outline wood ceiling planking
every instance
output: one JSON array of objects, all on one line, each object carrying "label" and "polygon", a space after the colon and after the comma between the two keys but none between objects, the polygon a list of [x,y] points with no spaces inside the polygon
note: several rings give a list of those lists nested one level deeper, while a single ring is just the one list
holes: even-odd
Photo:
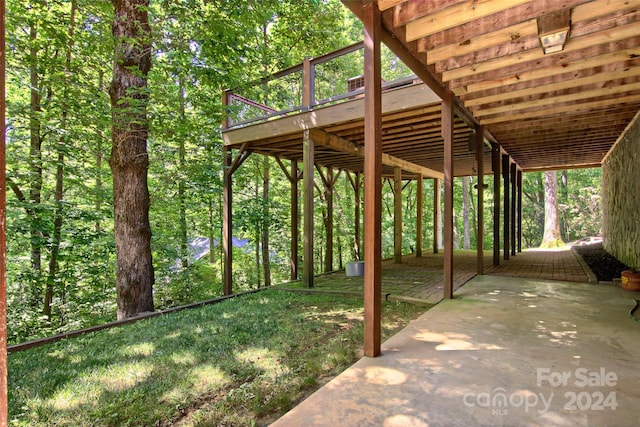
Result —
[{"label": "wood ceiling planking", "polygon": [[[401,40],[410,52],[413,45],[422,56],[416,55],[426,67],[431,67],[435,80],[443,82],[462,102],[471,113],[524,169],[538,170],[542,167],[558,167],[565,161],[568,167],[597,164],[640,108],[640,0],[460,1],[441,3],[424,0],[405,0],[383,11],[383,22],[392,24],[385,29]],[[571,17],[569,37],[562,51],[545,55],[538,40],[538,20],[545,15],[567,9]]]}]

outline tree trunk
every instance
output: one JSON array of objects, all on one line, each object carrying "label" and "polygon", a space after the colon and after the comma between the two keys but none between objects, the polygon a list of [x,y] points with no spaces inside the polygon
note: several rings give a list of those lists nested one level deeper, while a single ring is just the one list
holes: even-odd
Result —
[{"label": "tree trunk", "polygon": [[268,156],[264,156],[263,171],[263,192],[262,196],[263,200],[262,231],[262,260],[264,280],[264,287],[271,286],[270,254],[269,253],[269,231],[270,227],[269,206],[270,171],[270,165]]},{"label": "tree trunk", "polygon": [[[183,268],[188,268],[189,262],[187,225],[186,212],[185,189],[185,169],[186,163],[185,159],[186,155],[184,134],[179,133],[179,169],[180,175],[178,179],[178,192],[179,214],[180,248],[181,264]],[[179,77],[179,94],[180,98],[179,102],[180,118],[184,129],[186,120],[185,113],[185,87],[184,78]]]},{"label": "tree trunk", "polygon": [[[102,179],[102,163],[104,155],[103,150],[103,140],[104,136],[101,130],[97,129],[97,140],[95,156],[96,156],[96,171],[95,186],[95,212],[97,213],[94,226],[96,233],[100,232],[102,228],[101,221],[102,215],[100,215],[102,208],[103,195],[102,194],[102,188],[103,184]],[[99,71],[99,87],[102,92],[103,86],[104,72]]]},{"label": "tree trunk", "polygon": [[[255,228],[254,228],[253,232],[255,247],[254,245],[255,273],[255,280],[256,288],[261,288],[261,254],[260,250],[261,236],[261,220],[257,219],[255,223],[253,224]],[[254,200],[259,203],[260,199],[259,184],[260,167],[256,160],[256,169],[254,190],[255,188]]]},{"label": "tree trunk", "polygon": [[560,230],[558,213],[557,192],[557,171],[549,171],[545,173],[545,210],[544,233],[540,248],[553,248],[565,245],[560,236]]},{"label": "tree trunk", "polygon": [[41,105],[41,97],[38,55],[39,51],[37,43],[38,31],[37,22],[31,22],[30,35],[31,46],[30,51],[30,155],[29,161],[30,169],[30,177],[29,200],[32,205],[31,209],[32,215],[30,228],[31,266],[33,275],[38,283],[42,270],[42,257],[41,244],[42,238],[38,222],[43,181],[41,121],[40,123]]},{"label": "tree trunk", "polygon": [[116,282],[118,319],[128,318],[143,312],[154,310],[152,289],[154,282],[154,274],[150,244],[151,234],[149,219],[149,208],[150,204],[147,177],[149,162],[147,147],[148,126],[147,111],[148,102],[147,77],[151,64],[151,34],[147,12],[149,0],[112,0],[115,11],[112,30],[115,41],[113,79],[109,90],[112,114],[112,147],[110,159],[114,191],[114,227],[117,269]]},{"label": "tree trunk", "polygon": [[209,224],[209,264],[213,265],[215,262],[215,249],[214,245],[215,241],[214,216],[214,204],[213,197],[209,196],[208,204]]},{"label": "tree trunk", "polygon": [[61,103],[61,109],[60,136],[57,146],[58,155],[57,156],[55,196],[55,207],[53,237],[50,249],[49,269],[46,282],[44,303],[43,306],[43,314],[47,319],[51,319],[52,309],[52,304],[54,293],[54,286],[57,280],[58,274],[58,258],[62,231],[63,219],[63,204],[64,152],[67,141],[66,135],[68,112],[67,100],[69,95],[69,82],[67,77],[71,72],[71,60],[75,27],[76,1],[72,0],[71,5],[70,17],[68,35],[68,43],[65,58],[65,72],[64,91]]}]

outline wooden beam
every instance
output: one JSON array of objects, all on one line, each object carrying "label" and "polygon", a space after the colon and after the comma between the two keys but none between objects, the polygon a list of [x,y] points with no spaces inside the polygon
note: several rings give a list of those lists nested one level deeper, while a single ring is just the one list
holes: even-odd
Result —
[{"label": "wooden beam", "polygon": [[391,8],[402,3],[406,2],[408,0],[378,0],[378,7],[380,11],[383,11]]},{"label": "wooden beam", "polygon": [[[471,107],[519,98],[529,97],[576,87],[598,84],[631,77],[636,77],[640,76],[640,66],[628,66],[614,72],[598,73],[590,76],[579,78],[573,78],[548,84],[543,84],[519,90],[508,90],[497,94],[465,100],[465,106]],[[602,88],[606,93],[606,88]],[[562,97],[562,101],[566,100]],[[638,51],[640,54],[640,47]]]},{"label": "wooden beam", "polygon": [[587,58],[580,58],[572,61],[564,62],[558,61],[557,64],[507,75],[503,77],[492,78],[468,84],[466,88],[465,94],[468,94],[521,83],[559,75],[566,74],[602,66],[618,62],[624,62],[640,55],[640,47],[636,47],[612,52]]},{"label": "wooden beam", "polygon": [[440,212],[441,200],[440,179],[436,178],[433,181],[433,253],[438,254],[440,245],[439,234],[439,227],[441,215]]},{"label": "wooden beam", "polygon": [[[334,150],[364,158],[365,154],[365,149],[346,139],[327,132],[321,129],[310,129],[312,137],[317,144],[330,148]],[[391,167],[399,167],[403,170],[422,175],[431,178],[435,177],[439,178],[443,177],[443,174],[435,170],[421,166],[411,162],[389,155],[385,153],[381,153],[381,158],[383,165]]]},{"label": "wooden beam", "polygon": [[484,275],[484,128],[480,126],[475,129],[475,147],[477,170],[477,275]]},{"label": "wooden beam", "polygon": [[580,92],[571,94],[565,94],[559,93],[554,96],[545,96],[544,98],[527,101],[522,101],[490,108],[481,108],[475,111],[476,116],[480,117],[515,111],[546,107],[550,106],[555,107],[559,105],[565,105],[570,102],[586,100],[601,97],[611,97],[618,94],[640,90],[640,82],[634,83],[611,86],[607,86],[596,89],[581,90]]},{"label": "wooden beam", "polygon": [[453,162],[454,158],[453,153],[453,98],[451,93],[447,93],[443,99],[442,106],[442,134],[444,141],[444,298],[449,299],[453,298],[453,240],[454,236],[453,231],[453,190],[454,168]]},{"label": "wooden beam", "polygon": [[364,355],[370,357],[380,356],[381,346],[381,258],[382,254],[381,235],[382,199],[381,201],[382,145],[381,127],[382,123],[381,65],[380,61],[382,28],[380,11],[375,3],[367,2],[362,4],[364,32],[365,118],[365,155],[364,162],[365,184],[364,250],[365,254],[364,299]]},{"label": "wooden beam", "polygon": [[500,214],[501,188],[500,177],[501,173],[500,147],[498,143],[494,142],[491,144],[492,148],[492,160],[493,182],[493,266],[500,266]]},{"label": "wooden beam", "polygon": [[361,248],[361,218],[360,220],[361,212],[361,192],[362,184],[361,177],[360,173],[356,172],[354,180],[352,180],[350,174],[346,174],[351,182],[354,193],[354,249],[355,257],[358,261],[362,259]]},{"label": "wooden beam", "polygon": [[223,263],[224,267],[223,276],[223,295],[230,295],[234,292],[232,288],[233,242],[232,211],[232,151],[231,147],[223,147],[223,161],[224,165],[223,172],[223,253],[224,260]]},{"label": "wooden beam", "polygon": [[427,52],[427,63],[432,64],[449,59],[453,56],[460,56],[472,53],[476,51],[500,44],[512,43],[514,39],[525,37],[531,35],[537,34],[537,27],[535,18],[530,20],[513,25],[493,32],[468,39],[461,43],[444,45]]},{"label": "wooden beam", "polygon": [[596,101],[572,104],[538,110],[529,112],[497,116],[480,120],[482,124],[491,124],[512,121],[517,121],[553,115],[560,113],[575,113],[580,111],[603,108],[603,107],[616,106],[627,103],[635,103],[640,102],[640,94],[637,94]]},{"label": "wooden beam", "polygon": [[446,71],[442,72],[442,78],[445,82],[465,77],[495,70],[517,64],[522,64],[527,62],[539,60],[543,58],[589,48],[601,44],[610,43],[637,36],[638,34],[637,23],[632,23],[585,36],[572,38],[565,48],[561,51],[545,55],[541,48],[537,48],[522,52],[517,55],[510,55]]},{"label": "wooden beam", "polygon": [[309,131],[305,131],[303,141],[303,218],[304,222],[303,227],[303,284],[310,289],[314,286],[313,237],[314,223],[314,141],[310,136]]},{"label": "wooden beam", "polygon": [[408,22],[406,26],[406,41],[410,42],[457,26],[475,20],[494,14],[521,4],[529,2],[531,0],[468,0],[461,4],[437,11],[436,12],[412,21]]},{"label": "wooden beam", "polygon": [[403,224],[402,217],[402,169],[396,166],[394,169],[394,261],[397,265],[402,262],[402,228]]},{"label": "wooden beam", "polygon": [[510,220],[510,212],[511,207],[510,202],[510,159],[509,155],[505,154],[502,157],[502,170],[504,186],[504,207],[503,211],[504,225],[503,239],[504,255],[505,261],[510,259]]},{"label": "wooden beam", "polygon": [[423,179],[422,175],[418,175],[416,185],[417,185],[416,198],[417,199],[416,204],[416,257],[422,257],[423,233],[423,205],[424,201],[423,192]]},{"label": "wooden beam", "polygon": [[334,201],[333,197],[334,193],[334,185],[335,181],[333,168],[328,166],[327,171],[325,185],[325,195],[327,214],[325,227],[326,231],[325,242],[326,246],[325,255],[324,271],[329,272],[333,270],[333,243],[334,221]]}]

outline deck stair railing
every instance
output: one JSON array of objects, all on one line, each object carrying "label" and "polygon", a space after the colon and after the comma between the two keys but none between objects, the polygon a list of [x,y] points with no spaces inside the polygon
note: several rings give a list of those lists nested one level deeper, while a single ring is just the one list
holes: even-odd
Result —
[{"label": "deck stair railing", "polygon": [[[223,103],[226,107],[226,119],[225,128],[240,127],[258,122],[347,101],[358,97],[364,93],[362,76],[364,68],[364,46],[362,41],[316,58],[308,58],[303,62],[271,75],[263,79],[232,90],[225,90]],[[389,50],[383,47],[382,61],[383,90],[414,83],[417,77]]]}]

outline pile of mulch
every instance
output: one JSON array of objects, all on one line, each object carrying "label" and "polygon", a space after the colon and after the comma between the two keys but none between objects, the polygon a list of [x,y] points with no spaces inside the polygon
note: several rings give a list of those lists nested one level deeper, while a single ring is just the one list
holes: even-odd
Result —
[{"label": "pile of mulch", "polygon": [[582,258],[596,276],[599,281],[612,282],[614,278],[621,278],[621,272],[630,268],[622,263],[604,249],[602,243],[596,243],[594,244],[573,246],[573,248]]}]

